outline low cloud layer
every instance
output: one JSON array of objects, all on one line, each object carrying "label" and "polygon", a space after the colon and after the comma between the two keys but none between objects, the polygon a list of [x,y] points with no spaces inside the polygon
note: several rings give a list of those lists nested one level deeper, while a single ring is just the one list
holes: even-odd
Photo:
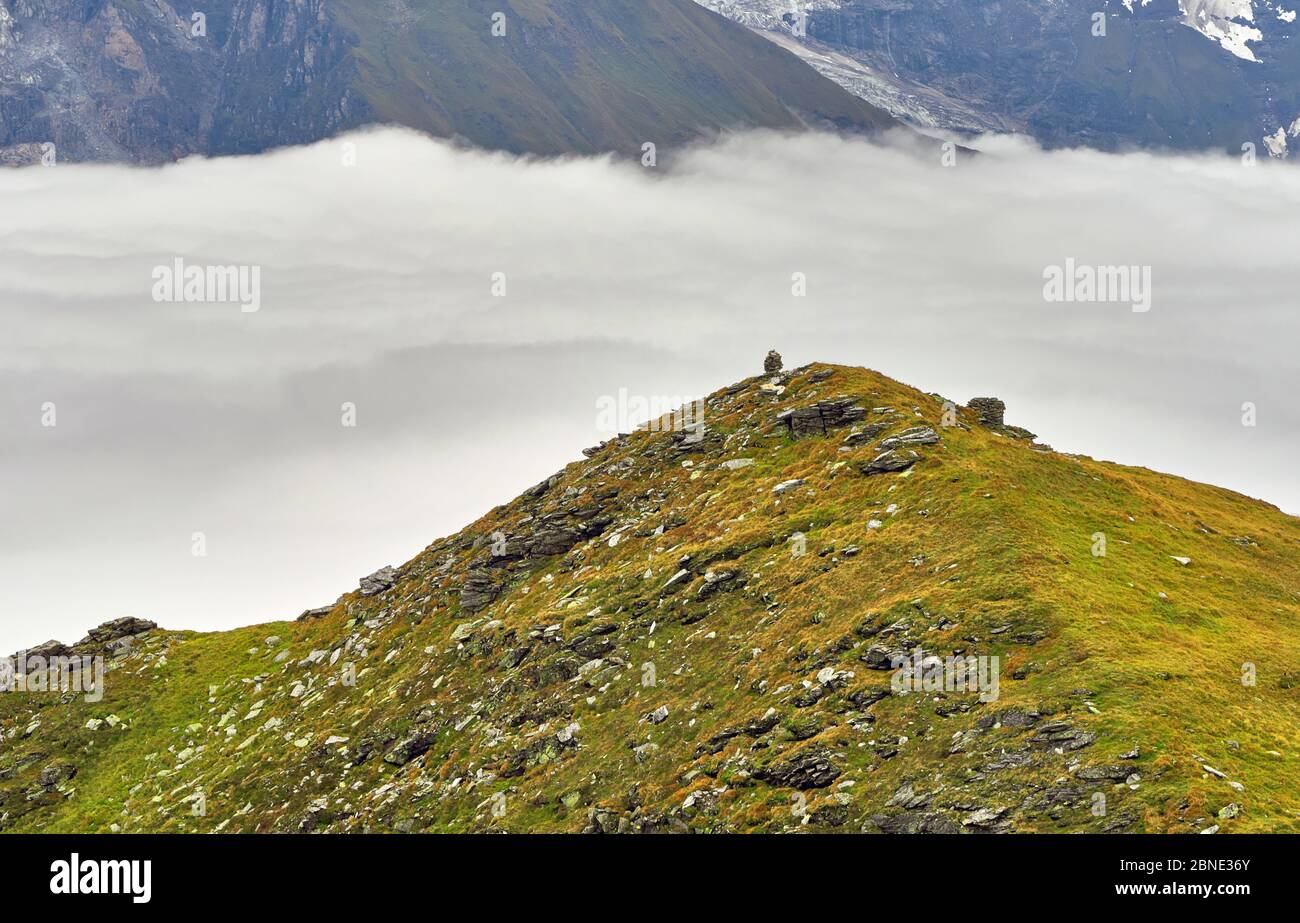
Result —
[{"label": "low cloud layer", "polygon": [[[0,173],[0,573],[0,649],[77,636],[101,620],[133,613],[171,627],[207,629],[287,617],[332,600],[377,566],[402,561],[559,468],[599,438],[597,404],[604,395],[700,395],[759,371],[767,348],[778,348],[791,366],[814,360],[866,366],[955,400],[994,394],[1008,402],[1008,418],[1057,448],[1154,468],[1231,488],[1300,513],[1296,460],[1300,268],[1295,256],[1300,170],[1227,160],[1041,151],[1004,139],[945,168],[937,157],[826,136],[741,135],[663,159],[658,169],[600,159],[537,161],[464,150],[405,132],[382,131],[256,157],[189,161],[159,170],[61,165]],[[183,264],[258,267],[260,305],[153,300],[157,269]],[[1150,274],[1149,311],[1114,302],[1044,300],[1044,270],[1067,264],[1088,267],[1134,266]],[[805,274],[807,296],[792,295],[793,273]],[[207,556],[192,555],[193,533],[204,533]],[[355,405],[356,427],[341,426],[344,404]],[[1244,403],[1254,404],[1258,425],[1242,426]]]}]

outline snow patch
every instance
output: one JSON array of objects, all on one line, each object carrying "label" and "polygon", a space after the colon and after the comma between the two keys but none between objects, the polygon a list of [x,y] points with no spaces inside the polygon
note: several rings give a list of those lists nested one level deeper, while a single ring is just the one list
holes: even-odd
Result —
[{"label": "snow patch", "polygon": [[1263,140],[1266,148],[1271,156],[1275,158],[1285,158],[1288,154],[1288,145],[1286,131],[1285,127],[1279,127],[1273,135],[1265,135]]},{"label": "snow patch", "polygon": [[[784,16],[793,21],[799,13],[810,13],[816,10],[833,10],[841,8],[840,0],[694,0],[699,4],[722,16],[752,28],[769,30],[782,29]],[[790,28],[787,22],[784,27]]]},{"label": "snow patch", "polygon": [[1288,126],[1279,126],[1273,134],[1264,136],[1264,144],[1271,157],[1282,159],[1289,157],[1289,145],[1288,138],[1300,138],[1300,117],[1298,117]]},{"label": "snow patch", "polygon": [[6,48],[15,43],[13,36],[13,27],[14,21],[12,16],[4,5],[0,5],[0,48]]},{"label": "snow patch", "polygon": [[1183,15],[1183,23],[1218,43],[1226,50],[1241,59],[1258,63],[1258,59],[1250,48],[1249,43],[1263,41],[1263,35],[1260,30],[1244,23],[1255,22],[1252,0],[1179,0],[1179,8]]}]

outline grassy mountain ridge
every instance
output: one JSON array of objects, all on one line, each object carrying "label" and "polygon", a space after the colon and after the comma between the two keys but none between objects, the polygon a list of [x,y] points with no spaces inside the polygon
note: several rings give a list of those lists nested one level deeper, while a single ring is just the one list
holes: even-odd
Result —
[{"label": "grassy mountain ridge", "polygon": [[[39,692],[0,696],[0,829],[12,831],[453,831],[862,830],[873,832],[1300,830],[1297,784],[1300,522],[1263,502],[1155,472],[1058,454],[1014,429],[866,370],[820,364],[744,380],[705,399],[703,431],[641,431],[617,438],[390,573],[375,574],[329,609],[294,621],[207,634],[153,630],[116,642],[103,701]],[[899,692],[889,657],[920,648],[927,653],[1000,658],[997,700],[962,691]]]},{"label": "grassy mountain ridge", "polygon": [[[683,143],[706,131],[736,126],[798,127],[808,121],[864,130],[891,127],[894,120],[811,71],[806,65],[744,29],[685,0],[661,0],[655,3],[578,3],[567,0],[518,0],[505,4],[460,4],[445,8],[412,8],[399,28],[376,4],[348,3],[337,8],[338,17],[358,39],[358,88],[380,122],[403,124],[439,135],[460,134],[483,146],[546,154],[616,150],[639,154],[642,142]],[[495,38],[485,26],[493,9],[506,13],[506,34]]]}]

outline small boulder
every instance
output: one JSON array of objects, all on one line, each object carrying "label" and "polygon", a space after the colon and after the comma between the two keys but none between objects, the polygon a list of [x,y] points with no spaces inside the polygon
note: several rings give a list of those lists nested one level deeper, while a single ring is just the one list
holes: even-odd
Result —
[{"label": "small boulder", "polygon": [[386,566],[363,578],[359,581],[360,591],[363,596],[374,596],[391,588],[397,581],[398,577],[396,569],[391,566]]},{"label": "small boulder", "polygon": [[885,450],[901,448],[906,446],[935,444],[939,442],[939,437],[935,430],[927,426],[919,426],[906,429],[894,436],[887,438],[880,443],[880,448]]},{"label": "small boulder", "polygon": [[420,730],[412,733],[400,741],[384,756],[384,761],[393,765],[401,766],[405,765],[429,750],[436,740],[436,733],[432,731]]},{"label": "small boulder", "polygon": [[74,777],[78,771],[76,766],[70,763],[60,763],[46,766],[40,773],[38,781],[43,788],[52,789]]},{"label": "small boulder", "polygon": [[905,452],[900,452],[896,450],[887,450],[882,452],[869,461],[858,465],[860,473],[867,475],[904,471],[913,466],[920,457],[917,453],[909,451]]},{"label": "small boulder", "polygon": [[450,639],[453,643],[459,643],[467,640],[472,637],[479,627],[485,622],[482,618],[472,621],[458,624],[451,634]]}]

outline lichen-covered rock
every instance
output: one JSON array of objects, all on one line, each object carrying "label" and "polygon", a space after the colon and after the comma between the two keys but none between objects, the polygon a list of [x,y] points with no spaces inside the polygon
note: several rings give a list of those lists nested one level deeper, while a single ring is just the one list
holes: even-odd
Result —
[{"label": "lichen-covered rock", "polygon": [[549,734],[512,753],[506,760],[500,771],[501,777],[508,778],[522,775],[528,770],[535,766],[557,761],[566,753],[577,749],[578,745],[577,737],[570,732],[565,734],[566,728],[554,734]]},{"label": "lichen-covered rock", "polygon": [[138,635],[157,628],[156,623],[146,619],[131,617],[123,617],[105,622],[95,628],[90,629],[85,638],[78,642],[78,647],[94,645],[102,645],[126,637]]},{"label": "lichen-covered rock", "polygon": [[74,765],[67,762],[47,765],[41,772],[39,778],[39,784],[46,789],[53,789],[62,783],[72,779],[77,774],[78,768]]},{"label": "lichen-covered rock", "polygon": [[945,815],[938,812],[906,811],[898,814],[877,814],[871,816],[870,823],[882,832],[892,834],[953,834],[962,832],[961,825]]},{"label": "lichen-covered rock", "polygon": [[911,467],[921,458],[917,453],[910,451],[902,452],[895,450],[888,450],[878,454],[869,461],[859,465],[859,469],[863,474],[870,475],[904,471]]},{"label": "lichen-covered rock", "polygon": [[967,406],[976,412],[978,421],[982,425],[988,427],[1000,427],[1004,425],[1005,403],[999,399],[991,397],[977,397],[970,400]]},{"label": "lichen-covered rock", "polygon": [[936,444],[940,441],[938,434],[929,426],[919,426],[906,429],[894,436],[884,439],[880,444],[881,450],[890,450],[907,446]]},{"label": "lichen-covered rock", "polygon": [[797,438],[802,437],[825,436],[829,430],[849,425],[865,418],[867,412],[865,408],[857,404],[852,398],[841,397],[833,399],[823,400],[804,407],[794,408],[780,412],[776,418],[776,422]]},{"label": "lichen-covered rock", "polygon": [[832,755],[828,750],[821,748],[813,748],[800,752],[789,758],[754,772],[754,777],[773,785],[788,787],[804,790],[828,787],[842,773],[832,760]]},{"label": "lichen-covered rock", "polygon": [[437,737],[436,732],[424,728],[411,733],[396,744],[384,757],[384,761],[397,766],[403,766],[428,751],[436,741]]},{"label": "lichen-covered rock", "polygon": [[52,640],[36,645],[21,652],[28,660],[38,657],[48,659],[54,657],[63,657],[70,656],[74,653],[71,648],[56,640]]},{"label": "lichen-covered rock", "polygon": [[1035,734],[1028,742],[1036,747],[1061,748],[1067,751],[1083,749],[1093,743],[1096,738],[1094,734],[1078,729],[1064,721],[1056,721],[1040,725]]},{"label": "lichen-covered rock", "polygon": [[1119,764],[1099,764],[1080,768],[1074,775],[1078,779],[1087,782],[1122,782],[1133,772],[1132,767]]},{"label": "lichen-covered rock", "polygon": [[359,581],[360,591],[363,596],[373,596],[388,590],[397,582],[398,576],[396,569],[391,566],[386,566],[363,578]]},{"label": "lichen-covered rock", "polygon": [[462,609],[468,612],[475,612],[485,607],[494,601],[501,593],[504,588],[503,584],[493,578],[491,574],[484,571],[473,571],[465,579],[460,590],[460,604]]},{"label": "lichen-covered rock", "polygon": [[1031,440],[1035,439],[1035,434],[1021,427],[1008,425],[1004,423],[1005,404],[997,398],[984,397],[974,398],[967,404],[969,408],[976,411],[979,424],[1000,434],[1015,439]]}]

